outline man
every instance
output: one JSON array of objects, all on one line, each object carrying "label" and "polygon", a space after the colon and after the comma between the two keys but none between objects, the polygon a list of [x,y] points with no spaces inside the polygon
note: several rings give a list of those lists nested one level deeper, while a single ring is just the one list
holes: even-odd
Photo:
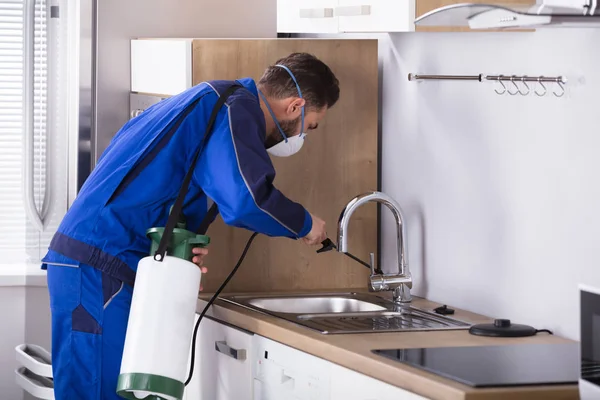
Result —
[{"label": "man", "polygon": [[[149,254],[150,242],[144,234],[151,227],[164,226],[194,154],[200,143],[210,115],[220,95],[235,81],[211,81],[198,85],[157,104],[123,126],[99,160],[61,224],[51,243],[42,265],[47,271],[52,317],[52,360],[56,400],[119,399],[116,390],[136,269],[139,260]],[[196,231],[207,212],[207,198],[212,199],[227,224],[267,235],[300,239],[310,245],[316,245],[326,238],[324,221],[312,215],[302,206],[287,198],[272,185],[275,172],[269,156],[289,156],[297,152],[307,138],[304,128],[311,132],[339,98],[338,80],[325,64],[310,54],[294,53],[267,68],[257,84],[249,77],[235,82],[243,86],[235,91],[220,110],[210,136],[197,162],[183,208],[189,230]],[[194,262],[201,267],[207,249],[194,249]]]}]

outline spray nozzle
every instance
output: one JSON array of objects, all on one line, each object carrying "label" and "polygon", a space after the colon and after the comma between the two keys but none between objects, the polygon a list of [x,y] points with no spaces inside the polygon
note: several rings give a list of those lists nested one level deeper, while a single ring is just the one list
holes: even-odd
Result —
[{"label": "spray nozzle", "polygon": [[336,245],[328,238],[326,238],[321,244],[323,246],[321,249],[317,250],[317,253],[320,253],[336,249]]}]

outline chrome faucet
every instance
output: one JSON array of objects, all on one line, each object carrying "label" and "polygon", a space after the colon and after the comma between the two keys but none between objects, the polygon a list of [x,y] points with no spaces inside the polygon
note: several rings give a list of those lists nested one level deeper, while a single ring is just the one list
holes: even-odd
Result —
[{"label": "chrome faucet", "polygon": [[397,226],[397,256],[398,264],[397,273],[389,274],[384,274],[380,268],[375,268],[374,258],[373,253],[370,253],[370,260],[371,272],[369,282],[369,291],[393,291],[393,296],[394,302],[403,303],[408,303],[412,301],[410,289],[412,289],[412,278],[408,264],[408,255],[406,249],[406,233],[404,220],[401,209],[395,200],[383,193],[375,191],[361,194],[350,201],[343,210],[340,216],[338,226],[338,252],[348,253],[348,227],[352,214],[362,205],[369,202],[375,202],[380,203],[388,207],[394,215]]}]

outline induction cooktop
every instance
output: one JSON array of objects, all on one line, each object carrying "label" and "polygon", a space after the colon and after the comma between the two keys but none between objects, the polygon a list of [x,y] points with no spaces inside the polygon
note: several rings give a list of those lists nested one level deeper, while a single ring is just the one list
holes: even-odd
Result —
[{"label": "induction cooktop", "polygon": [[373,353],[416,368],[448,378],[473,387],[495,387],[533,385],[574,384],[578,382],[580,370],[579,344],[575,342],[563,344],[527,344],[459,347],[420,348],[406,349],[383,349],[373,350]]}]

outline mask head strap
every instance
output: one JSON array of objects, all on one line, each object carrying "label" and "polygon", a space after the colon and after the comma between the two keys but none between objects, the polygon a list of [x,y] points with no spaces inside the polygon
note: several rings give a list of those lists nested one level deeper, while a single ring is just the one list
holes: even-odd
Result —
[{"label": "mask head strap", "polygon": [[273,120],[282,136],[283,136],[285,142],[287,143],[288,139],[276,118],[274,113],[271,108],[267,100],[260,90],[257,90],[272,117]]},{"label": "mask head strap", "polygon": [[[276,66],[285,69],[288,73],[292,79],[295,84],[300,98],[303,98],[301,90],[297,81],[294,75],[289,68],[283,65],[279,64],[278,64],[274,66]],[[301,108],[301,128],[300,135],[303,135],[304,131],[304,112],[305,110],[303,105]]]}]

